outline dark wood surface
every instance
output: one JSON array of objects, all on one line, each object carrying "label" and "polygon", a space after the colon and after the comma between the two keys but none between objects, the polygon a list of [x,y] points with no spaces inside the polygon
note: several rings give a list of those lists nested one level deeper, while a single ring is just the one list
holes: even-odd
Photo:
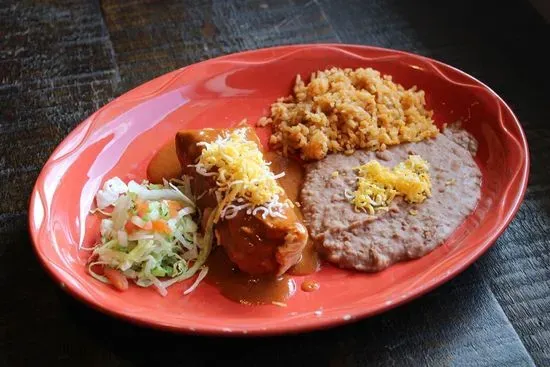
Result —
[{"label": "dark wood surface", "polygon": [[[319,0],[181,1],[51,0],[47,1],[0,1],[0,291],[0,365],[128,366],[133,365],[224,365],[233,360],[241,365],[401,366],[405,365],[508,366],[550,366],[550,129],[549,65],[550,34],[548,25],[527,1],[443,1]],[[26,226],[28,199],[35,179],[51,151],[80,121],[113,98],[147,80],[190,63],[228,53],[273,45],[308,42],[337,42],[375,45],[415,52],[452,64],[485,82],[511,105],[525,128],[532,157],[531,175],[527,195],[518,215],[492,249],[464,273],[428,295],[382,315],[334,329],[286,337],[247,339],[228,339],[175,335],[137,327],[97,313],[63,293],[41,268],[34,256]]]}]

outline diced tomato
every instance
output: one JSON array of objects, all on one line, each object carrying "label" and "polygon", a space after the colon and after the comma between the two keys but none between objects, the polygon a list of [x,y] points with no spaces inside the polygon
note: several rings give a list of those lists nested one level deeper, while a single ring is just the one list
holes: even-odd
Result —
[{"label": "diced tomato", "polygon": [[124,291],[128,289],[128,281],[126,277],[119,271],[115,269],[104,267],[104,271],[103,272],[105,277],[111,282],[113,286],[119,290]]},{"label": "diced tomato", "polygon": [[171,231],[166,221],[162,220],[154,220],[156,221],[152,221],[152,227],[153,231],[163,233],[170,233]]},{"label": "diced tomato", "polygon": [[178,211],[182,209],[182,205],[179,202],[171,200],[167,200],[167,204],[169,208],[169,213],[170,217],[174,217],[177,215]]},{"label": "diced tomato", "polygon": [[[94,264],[96,265],[91,266],[91,270],[95,273],[101,275],[103,275],[103,272],[104,266],[99,264]],[[96,255],[95,255],[88,261],[93,261],[97,260],[98,256]]]},{"label": "diced tomato", "polygon": [[130,234],[140,229],[140,227],[136,226],[134,223],[129,220],[128,220],[125,225],[125,231],[129,234]]}]

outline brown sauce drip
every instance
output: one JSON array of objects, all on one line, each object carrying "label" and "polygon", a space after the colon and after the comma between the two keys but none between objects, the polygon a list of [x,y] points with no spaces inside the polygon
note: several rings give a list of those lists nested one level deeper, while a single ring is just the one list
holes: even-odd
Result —
[{"label": "brown sauce drip", "polygon": [[300,276],[307,275],[317,272],[320,268],[321,262],[319,255],[315,248],[314,241],[310,238],[302,252],[302,255],[300,259],[297,264],[290,268],[287,272],[287,274]]},{"label": "brown sauce drip", "polygon": [[[289,198],[294,202],[298,202],[305,174],[303,166],[296,160],[281,156],[281,155],[271,151],[263,153],[267,162],[271,162],[271,168],[273,172],[277,174],[284,171],[285,175],[277,181],[285,190]],[[320,268],[320,258],[315,248],[313,240],[310,238],[302,253],[301,257],[297,264],[292,267],[288,270],[288,274],[293,275],[307,275],[317,272]],[[295,210],[298,217],[303,220],[303,216],[300,209],[296,206]]]},{"label": "brown sauce drip", "polygon": [[298,201],[305,173],[301,164],[295,160],[282,156],[272,151],[263,152],[266,161],[271,163],[271,169],[276,175],[282,172],[286,172],[282,178],[278,179],[278,183],[284,188],[288,198],[294,202]]},{"label": "brown sauce drip", "polygon": [[284,303],[296,292],[296,286],[293,280],[289,277],[285,275],[280,277],[268,277],[252,276],[242,272],[230,261],[222,247],[217,247],[210,255],[207,261],[209,271],[206,277],[206,282],[215,286],[219,289],[222,295],[231,300],[244,304],[256,305],[261,304]]},{"label": "brown sauce drip", "polygon": [[181,178],[182,174],[182,170],[176,152],[175,140],[173,140],[166,143],[152,158],[147,168],[147,175],[148,179],[151,183],[162,184],[164,179],[169,180],[173,178]]},{"label": "brown sauce drip", "polygon": [[301,289],[306,292],[312,292],[317,290],[320,288],[320,284],[316,281],[312,280],[305,280],[301,285]]}]

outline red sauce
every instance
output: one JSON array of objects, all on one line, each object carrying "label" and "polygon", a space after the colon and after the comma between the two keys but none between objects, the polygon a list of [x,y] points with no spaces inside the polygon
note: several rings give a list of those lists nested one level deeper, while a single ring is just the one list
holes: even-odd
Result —
[{"label": "red sauce", "polygon": [[317,282],[313,280],[306,280],[302,283],[301,288],[302,290],[306,292],[312,292],[317,290],[320,288],[320,284]]}]

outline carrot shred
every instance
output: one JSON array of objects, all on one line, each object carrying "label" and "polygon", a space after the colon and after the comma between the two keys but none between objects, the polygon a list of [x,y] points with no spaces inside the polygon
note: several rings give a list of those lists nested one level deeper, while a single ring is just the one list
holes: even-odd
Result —
[{"label": "carrot shred", "polygon": [[167,202],[169,209],[169,213],[171,217],[175,217],[177,215],[178,211],[182,209],[182,207],[181,203],[178,202],[173,200],[167,200]]},{"label": "carrot shred", "polygon": [[147,201],[141,201],[137,202],[137,212],[138,216],[142,217],[142,218],[148,213],[149,209],[149,205]]},{"label": "carrot shred", "polygon": [[156,221],[152,221],[152,227],[153,231],[163,233],[170,233],[171,231],[166,221],[162,220],[154,220]]}]

